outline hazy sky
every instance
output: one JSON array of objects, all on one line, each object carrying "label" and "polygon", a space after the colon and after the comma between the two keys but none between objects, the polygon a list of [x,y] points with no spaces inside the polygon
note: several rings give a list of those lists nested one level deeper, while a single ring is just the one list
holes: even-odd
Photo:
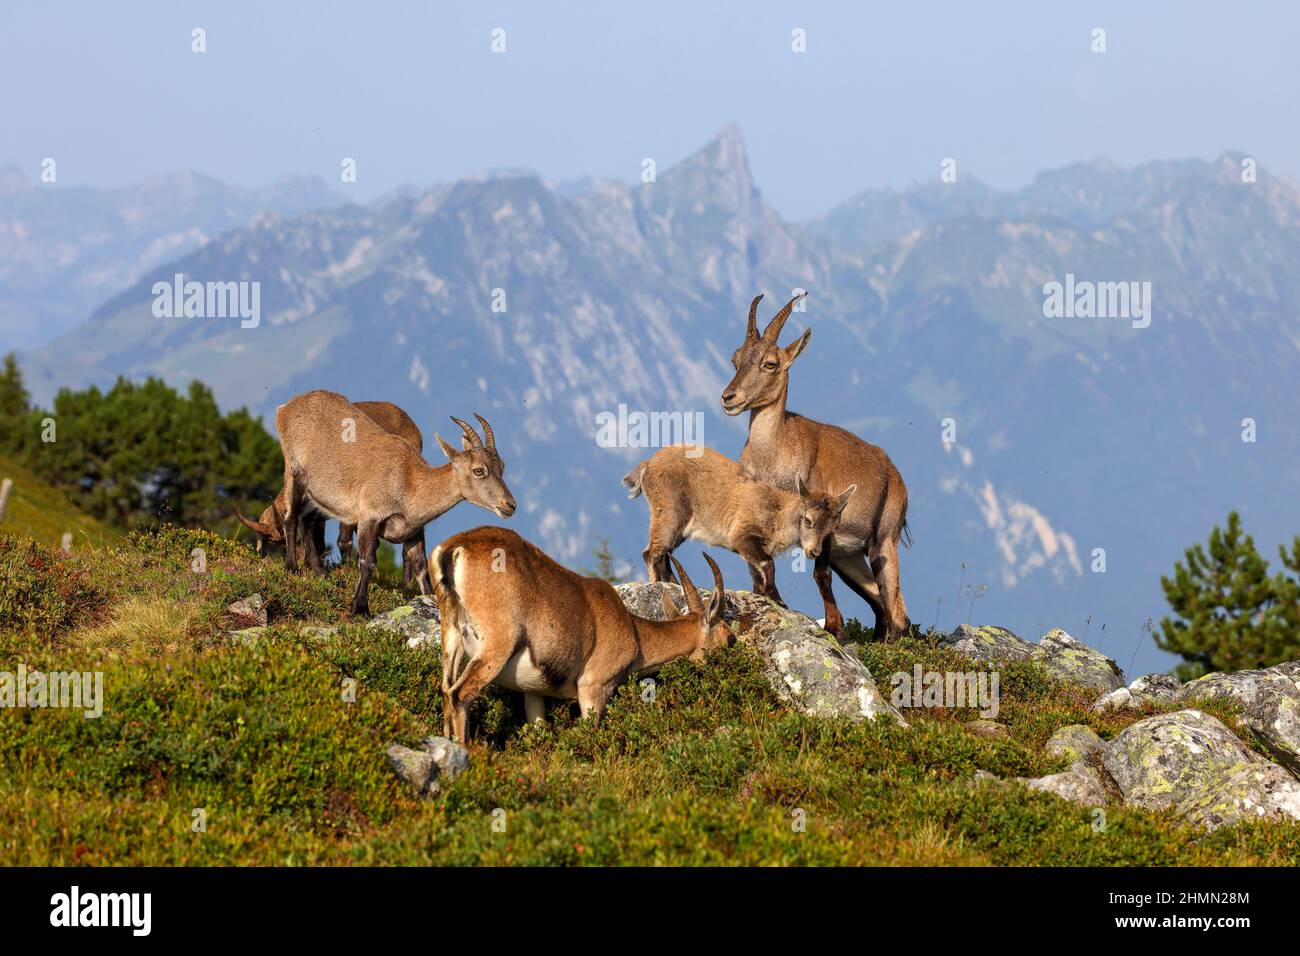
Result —
[{"label": "hazy sky", "polygon": [[[57,159],[61,184],[115,185],[185,168],[251,187],[291,174],[318,174],[335,183],[344,156],[358,161],[357,199],[368,199],[407,181],[426,185],[492,166],[527,166],[554,180],[586,174],[632,180],[648,155],[664,168],[734,121],[745,134],[756,179],[768,200],[791,219],[811,216],[868,186],[901,186],[936,173],[943,157],[996,186],[1018,186],[1041,169],[1103,154],[1125,163],[1245,150],[1277,175],[1300,181],[1300,4],[1100,3],[577,3],[56,2],[0,2],[0,164],[15,163],[34,179],[44,156]],[[192,28],[206,28],[207,53],[191,53]],[[1094,27],[1106,29],[1106,53],[1090,51]],[[793,29],[806,30],[807,53],[791,52]],[[506,53],[491,52],[491,31],[506,30]]]}]

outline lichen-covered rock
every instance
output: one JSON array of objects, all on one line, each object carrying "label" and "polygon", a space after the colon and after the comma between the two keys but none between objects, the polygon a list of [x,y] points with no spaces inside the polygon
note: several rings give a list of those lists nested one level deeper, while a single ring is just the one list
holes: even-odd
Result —
[{"label": "lichen-covered rock", "polygon": [[1092,710],[1099,712],[1121,709],[1136,709],[1147,703],[1167,702],[1175,700],[1181,685],[1177,678],[1167,674],[1157,673],[1142,676],[1133,681],[1128,687],[1123,687],[1102,695],[1092,704]]},{"label": "lichen-covered rock", "polygon": [[1278,668],[1210,674],[1182,686],[1177,698],[1184,702],[1213,699],[1235,700],[1242,706],[1241,721],[1293,775],[1300,776],[1300,689],[1292,678]]},{"label": "lichen-covered rock", "polygon": [[1106,693],[1125,687],[1122,672],[1114,660],[1077,640],[1062,629],[1056,628],[1044,636],[1033,650],[1033,659],[1038,661],[1050,672],[1063,680]]},{"label": "lichen-covered rock", "polygon": [[1008,736],[1009,732],[1006,726],[990,719],[978,719],[964,724],[967,730],[977,736],[989,738],[1004,738]]},{"label": "lichen-covered rock", "polygon": [[389,745],[386,752],[390,765],[395,774],[422,796],[434,796],[438,794],[468,767],[468,750],[445,737],[431,736],[422,741],[423,750],[415,750],[396,744]]},{"label": "lichen-covered rock", "polygon": [[229,639],[245,645],[249,645],[254,643],[269,629],[264,626],[254,626],[236,630],[227,631],[225,636]]},{"label": "lichen-covered rock", "polygon": [[1077,724],[1063,727],[1056,731],[1046,743],[1045,748],[1048,753],[1074,761],[1084,760],[1105,747],[1105,741],[1090,728],[1085,725]]},{"label": "lichen-covered rock", "polygon": [[408,646],[413,648],[440,647],[440,636],[436,600],[427,596],[417,596],[408,603],[383,614],[375,616],[366,626],[371,629],[380,629],[406,638]]},{"label": "lichen-covered rock", "polygon": [[1300,661],[1293,661],[1276,665],[1270,669],[1282,674],[1297,682],[1300,686]]},{"label": "lichen-covered rock", "polygon": [[981,626],[959,625],[954,631],[940,638],[940,645],[972,659],[995,661],[1027,660],[1033,656],[1036,647],[1005,628],[988,625]]},{"label": "lichen-covered rock", "polygon": [[235,630],[257,627],[265,627],[268,623],[267,605],[260,593],[254,593],[248,597],[227,606],[227,612],[236,626]]},{"label": "lichen-covered rock", "polygon": [[[780,608],[772,602],[747,591],[727,591],[724,615],[740,641],[755,649],[765,660],[768,680],[779,698],[806,715],[856,719],[884,717],[903,723],[900,715],[880,693],[869,671],[856,656],[846,652],[815,621],[799,613]],[[642,582],[619,585],[617,589],[626,606],[640,616],[658,620],[665,618],[661,594],[666,592],[680,611],[686,603],[678,585]],[[710,592],[702,592],[706,601]]]},{"label": "lichen-covered rock", "polygon": [[1102,751],[1101,762],[1129,804],[1152,809],[1168,809],[1200,793],[1208,792],[1222,775],[1241,766],[1267,762],[1247,748],[1235,734],[1215,718],[1194,709],[1149,717],[1132,724],[1113,739]]},{"label": "lichen-covered rock", "polygon": [[1067,771],[1031,779],[1021,778],[1020,782],[1030,789],[1051,793],[1061,798],[1086,807],[1104,806],[1108,801],[1108,795],[1098,772],[1081,759],[1074,762]]},{"label": "lichen-covered rock", "polygon": [[1300,782],[1276,764],[1263,762],[1258,764],[1243,764],[1230,770],[1215,780],[1210,786],[1180,802],[1175,811],[1181,817],[1211,829],[1249,819],[1300,820]]}]

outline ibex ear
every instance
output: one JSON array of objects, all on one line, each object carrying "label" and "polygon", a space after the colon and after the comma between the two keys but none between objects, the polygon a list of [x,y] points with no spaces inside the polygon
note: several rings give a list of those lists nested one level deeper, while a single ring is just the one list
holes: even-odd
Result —
[{"label": "ibex ear", "polygon": [[796,490],[801,499],[806,499],[810,496],[808,487],[801,476],[796,476]]},{"label": "ibex ear", "polygon": [[447,443],[440,435],[435,434],[435,438],[439,446],[449,461],[454,459],[454,457],[457,453],[454,448]]},{"label": "ibex ear", "polygon": [[665,619],[670,621],[682,616],[681,613],[669,595],[667,589],[661,589],[661,596],[665,613]]},{"label": "ibex ear", "polygon": [[839,495],[839,503],[838,510],[842,512],[847,505],[850,498],[856,489],[856,484],[852,484]]},{"label": "ibex ear", "polygon": [[788,365],[794,361],[805,348],[811,336],[812,331],[810,327],[793,343],[781,350],[784,356],[785,362]]}]

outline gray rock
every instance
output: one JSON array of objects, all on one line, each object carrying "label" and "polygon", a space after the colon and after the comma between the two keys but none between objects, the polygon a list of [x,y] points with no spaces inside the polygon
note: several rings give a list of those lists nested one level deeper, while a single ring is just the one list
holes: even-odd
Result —
[{"label": "gray rock", "polygon": [[1065,681],[1107,693],[1124,687],[1123,673],[1115,661],[1077,640],[1062,629],[1056,628],[1045,634],[1034,650],[1033,659],[1038,661],[1051,673]]},{"label": "gray rock", "polygon": [[405,638],[409,647],[417,648],[440,647],[440,636],[436,601],[430,596],[417,596],[408,603],[383,614],[375,616],[366,626],[371,629],[382,630]]},{"label": "gray rock", "polygon": [[1289,677],[1300,685],[1300,661],[1293,661],[1276,665],[1270,669]]},{"label": "gray rock", "polygon": [[1092,710],[1099,712],[1120,709],[1138,709],[1147,703],[1171,702],[1175,700],[1181,685],[1177,678],[1167,674],[1155,673],[1136,678],[1128,687],[1118,689],[1102,695],[1092,704]]},{"label": "gray rock", "polygon": [[1020,782],[1030,789],[1047,792],[1085,807],[1105,806],[1108,801],[1108,795],[1098,772],[1081,759],[1074,762],[1067,771],[1031,779],[1021,778]]},{"label": "gray rock", "polygon": [[250,645],[256,642],[268,629],[266,626],[255,626],[237,630],[233,630],[225,632],[227,639],[246,645]]},{"label": "gray rock", "polygon": [[244,629],[257,626],[265,627],[268,623],[268,618],[266,602],[259,593],[254,593],[248,597],[227,606],[227,612],[238,627],[235,629]]},{"label": "gray rock", "polygon": [[1179,817],[1211,829],[1251,815],[1300,820],[1300,788],[1281,768],[1248,749],[1222,722],[1199,711],[1186,710],[1149,717],[1130,726],[1107,745],[1101,755],[1102,765],[1119,789],[1127,805],[1159,810],[1172,809]]},{"label": "gray rock", "polygon": [[1179,702],[1189,702],[1214,699],[1237,701],[1242,709],[1241,721],[1292,775],[1300,776],[1300,688],[1286,672],[1276,668],[1210,674],[1182,686],[1178,694]]},{"label": "gray rock", "polygon": [[414,750],[394,743],[387,748],[386,754],[393,771],[419,794],[425,796],[435,796],[468,768],[468,750],[445,737],[431,736],[422,741],[423,750]]},{"label": "gray rock", "polygon": [[964,724],[967,730],[977,736],[989,738],[1004,738],[1008,736],[1008,730],[1006,726],[990,719],[978,719]]},{"label": "gray rock", "polygon": [[1105,741],[1090,728],[1085,725],[1077,724],[1064,726],[1054,733],[1045,744],[1045,748],[1048,753],[1074,761],[1084,760],[1105,747]]},{"label": "gray rock", "polygon": [[[813,620],[801,614],[780,608],[770,601],[746,591],[726,591],[725,615],[740,641],[756,650],[765,659],[767,679],[780,699],[802,713],[813,716],[844,717],[857,720],[883,716],[903,724],[902,717],[879,692],[870,673],[857,656],[846,652]],[[665,618],[661,595],[666,592],[680,611],[686,604],[679,585],[641,582],[618,585],[617,590],[626,606],[637,615],[659,621]]]},{"label": "gray rock", "polygon": [[995,661],[1027,660],[1033,656],[1036,647],[1005,628],[990,625],[974,626],[962,624],[958,626],[954,631],[940,638],[940,645],[972,659]]}]

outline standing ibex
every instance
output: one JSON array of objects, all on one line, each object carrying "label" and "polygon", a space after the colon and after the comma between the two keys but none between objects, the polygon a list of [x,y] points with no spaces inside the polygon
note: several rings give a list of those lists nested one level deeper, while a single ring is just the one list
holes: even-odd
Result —
[{"label": "standing ibex", "polygon": [[[856,486],[850,485],[837,495],[812,494],[800,478],[793,493],[743,476],[740,464],[711,449],[689,449],[680,445],[663,448],[623,478],[632,499],[644,493],[650,509],[649,543],[643,554],[650,581],[672,581],[668,556],[686,537],[733,551],[748,562],[755,590],[784,606],[776,586],[774,558],[798,543],[809,558],[818,558],[827,535],[839,526],[841,515]],[[826,629],[837,636],[843,624],[829,587],[823,592]]]},{"label": "standing ibex", "polygon": [[[422,433],[409,414],[395,404],[384,401],[363,401],[352,403],[384,430],[407,441],[421,454],[423,449]],[[259,535],[258,546],[259,553],[265,543],[280,544],[284,541],[283,517],[285,510],[285,495],[283,487],[270,507],[264,510],[259,521],[254,522],[236,509],[235,513],[238,520]],[[309,567],[323,571],[325,518],[314,515],[310,523],[310,534],[304,534],[299,543]],[[426,551],[424,535],[423,530],[403,547],[403,565],[405,582],[408,586],[413,582],[416,567],[422,564]],[[352,550],[356,526],[339,522],[337,544],[341,557],[346,559]],[[430,593],[426,575],[417,582],[422,593]]]},{"label": "standing ibex", "polygon": [[[528,720],[542,718],[545,696],[578,701],[583,715],[599,718],[612,694],[628,676],[654,673],[665,664],[683,658],[697,660],[734,639],[730,628],[722,620],[724,593],[721,571],[706,554],[715,584],[707,609],[681,565],[673,558],[689,610],[680,615],[664,593],[668,621],[655,621],[632,615],[608,581],[579,575],[565,568],[511,530],[484,526],[452,536],[434,549],[430,562],[440,614],[444,673],[443,682],[445,732],[464,743],[470,703],[491,683],[524,692]],[[470,657],[458,679],[455,672],[466,653]]]},{"label": "standing ibex", "polygon": [[898,543],[906,531],[908,496],[902,477],[883,449],[867,443],[843,429],[808,419],[786,410],[790,366],[810,340],[811,328],[787,348],[777,345],[781,331],[799,295],[778,312],[760,336],[755,317],[761,294],[751,303],[745,339],[732,357],[736,374],[721,396],[722,408],[729,416],[750,410],[748,437],[739,462],[747,475],[784,489],[793,489],[800,479],[811,487],[832,488],[856,484],[857,490],[841,519],[830,548],[820,558],[814,574],[824,595],[830,583],[830,568],[871,606],[876,618],[875,639],[891,640],[906,633],[910,624],[899,582]]},{"label": "standing ibex", "polygon": [[[313,391],[296,397],[277,409],[276,423],[285,460],[285,567],[296,571],[297,528],[309,503],[311,508],[358,528],[360,580],[351,606],[354,615],[369,615],[367,592],[379,539],[407,543],[428,523],[464,499],[507,518],[517,506],[502,478],[504,468],[489,422],[476,414],[485,434],[482,440],[467,423],[452,417],[463,433],[464,451],[457,451],[439,436],[434,436],[450,463],[440,467],[429,466],[409,442],[385,431],[337,392]],[[426,572],[424,555],[419,555],[416,573],[422,576]]]}]

